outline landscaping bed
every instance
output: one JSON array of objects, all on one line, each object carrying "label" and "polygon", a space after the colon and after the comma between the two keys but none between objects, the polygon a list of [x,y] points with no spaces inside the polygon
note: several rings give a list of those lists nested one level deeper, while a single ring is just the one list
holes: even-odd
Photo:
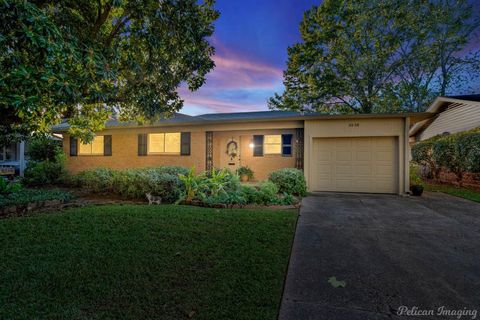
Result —
[{"label": "landscaping bed", "polygon": [[13,216],[40,209],[53,208],[71,200],[72,198],[72,193],[57,189],[25,189],[21,188],[21,189],[8,193],[0,194],[0,217]]},{"label": "landscaping bed", "polygon": [[276,319],[296,220],[296,210],[232,210],[169,205],[156,206],[140,205],[78,207],[54,214],[42,214],[19,219],[13,218],[0,221],[0,284],[0,319],[62,318],[87,319],[111,318],[116,319],[141,319],[150,318],[173,319]]}]

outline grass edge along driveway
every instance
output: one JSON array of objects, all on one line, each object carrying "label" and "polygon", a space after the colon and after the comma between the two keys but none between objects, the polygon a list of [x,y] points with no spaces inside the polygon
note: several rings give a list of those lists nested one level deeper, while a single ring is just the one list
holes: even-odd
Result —
[{"label": "grass edge along driveway", "polygon": [[52,318],[87,319],[113,318],[124,319],[156,318],[167,319],[276,319],[293,236],[297,212],[293,210],[224,210],[181,206],[112,205],[71,209],[63,212],[0,220],[0,318],[18,319],[35,318],[41,319]]}]

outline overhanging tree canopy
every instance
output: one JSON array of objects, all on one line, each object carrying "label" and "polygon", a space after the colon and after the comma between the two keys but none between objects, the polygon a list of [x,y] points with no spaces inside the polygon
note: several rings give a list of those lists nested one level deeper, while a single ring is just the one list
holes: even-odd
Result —
[{"label": "overhanging tree canopy", "polygon": [[177,92],[178,87],[185,82],[190,90],[196,90],[204,84],[206,74],[215,66],[211,58],[215,50],[207,40],[214,30],[213,22],[217,19],[218,13],[213,7],[215,1],[177,0],[87,0],[43,1],[5,0],[0,3],[0,114],[0,135],[24,134],[34,131],[44,131],[65,117],[69,118],[72,125],[72,133],[87,140],[92,137],[93,131],[101,129],[106,119],[114,112],[124,119],[153,119],[171,114],[181,108],[182,102]]}]

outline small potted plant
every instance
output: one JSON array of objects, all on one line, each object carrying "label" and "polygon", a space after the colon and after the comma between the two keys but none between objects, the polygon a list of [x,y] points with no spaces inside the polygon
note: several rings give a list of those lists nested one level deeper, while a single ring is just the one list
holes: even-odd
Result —
[{"label": "small potted plant", "polygon": [[246,182],[252,179],[253,179],[254,174],[252,170],[247,166],[242,166],[237,170],[237,174],[239,175],[242,182]]},{"label": "small potted plant", "polygon": [[413,196],[421,196],[424,190],[424,188],[422,184],[421,185],[422,180],[419,177],[415,175],[414,175],[412,176],[411,177],[411,181],[410,190]]}]

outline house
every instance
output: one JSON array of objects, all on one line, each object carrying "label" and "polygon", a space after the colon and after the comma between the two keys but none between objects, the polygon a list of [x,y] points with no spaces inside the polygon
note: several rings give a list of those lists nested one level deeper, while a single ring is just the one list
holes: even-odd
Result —
[{"label": "house", "polygon": [[408,134],[411,124],[432,117],[429,113],[406,114],[374,114],[336,115],[275,111],[256,112],[210,114],[191,116],[179,113],[172,117],[150,125],[141,125],[109,120],[104,131],[98,132],[92,144],[83,144],[77,139],[68,135],[68,123],[63,123],[53,128],[54,133],[63,133],[63,147],[67,157],[67,168],[74,173],[98,167],[107,167],[117,169],[171,165],[190,167],[195,166],[198,171],[214,168],[228,168],[234,171],[241,166],[249,166],[253,171],[257,180],[266,179],[270,172],[281,168],[294,167],[304,170],[309,191],[365,192],[401,194],[409,190],[408,157],[409,153]]},{"label": "house", "polygon": [[25,141],[19,142],[13,142],[3,146],[0,146],[0,175],[12,175],[17,174],[23,176],[26,165],[25,156]]},{"label": "house", "polygon": [[480,127],[480,94],[475,95],[454,96],[446,97],[437,97],[427,110],[427,112],[437,114],[433,117],[416,123],[411,129],[409,133],[411,143],[428,139],[437,135],[451,134],[468,130]]}]

